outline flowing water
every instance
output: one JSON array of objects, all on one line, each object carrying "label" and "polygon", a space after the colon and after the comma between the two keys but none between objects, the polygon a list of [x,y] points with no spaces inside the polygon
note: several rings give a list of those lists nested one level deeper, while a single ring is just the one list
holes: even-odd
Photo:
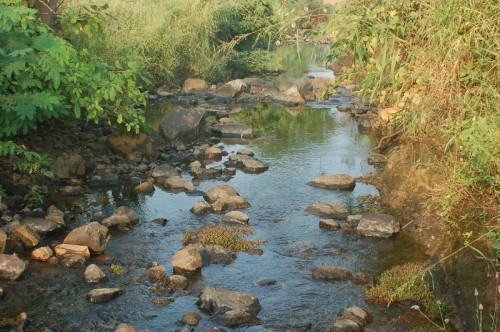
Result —
[{"label": "flowing water", "polygon": [[[175,302],[165,305],[152,304],[151,284],[140,279],[149,263],[155,261],[171,270],[170,259],[181,246],[182,232],[189,228],[197,228],[206,223],[219,223],[222,217],[218,215],[195,216],[188,210],[203,197],[167,192],[159,188],[151,195],[137,195],[127,188],[90,192],[77,205],[83,207],[74,220],[67,223],[72,227],[89,222],[93,217],[110,215],[119,205],[129,206],[140,214],[141,222],[131,231],[114,233],[104,256],[94,257],[89,261],[101,265],[110,279],[104,287],[118,287],[126,290],[123,295],[112,301],[102,304],[89,304],[84,295],[95,286],[82,283],[82,269],[70,269],[32,262],[24,278],[16,283],[1,283],[8,297],[0,302],[0,314],[6,316],[25,311],[31,319],[30,331],[45,325],[54,331],[113,330],[119,322],[127,322],[139,328],[148,328],[154,331],[171,331],[183,329],[178,322],[186,311],[199,311],[195,303],[198,295],[205,285],[250,293],[259,298],[262,308],[258,316],[260,324],[252,327],[236,328],[235,331],[279,331],[312,323],[312,331],[324,331],[332,323],[338,310],[357,304],[376,316],[371,326],[379,326],[402,314],[400,308],[371,305],[363,300],[363,287],[346,282],[325,282],[311,279],[311,269],[324,265],[335,265],[347,268],[353,272],[367,272],[375,275],[396,264],[423,258],[422,250],[405,236],[398,236],[391,240],[362,239],[318,228],[319,218],[303,212],[309,204],[326,201],[336,201],[344,205],[353,214],[380,207],[365,203],[367,195],[378,195],[374,186],[358,183],[353,191],[332,191],[306,186],[308,181],[325,174],[347,173],[355,177],[374,171],[366,162],[374,142],[370,136],[359,133],[356,124],[349,114],[338,112],[334,104],[314,102],[298,113],[265,110],[259,115],[244,112],[241,116],[262,136],[248,145],[224,144],[224,149],[231,153],[245,147],[252,149],[257,158],[269,164],[269,170],[261,174],[246,174],[239,171],[228,183],[253,205],[244,212],[250,216],[250,225],[256,232],[250,237],[262,240],[263,255],[240,253],[232,264],[206,266],[195,276],[191,277],[189,290],[174,294]],[[309,70],[308,75],[323,76],[334,75],[314,62],[287,73],[285,79],[304,75],[303,70]],[[203,318],[196,330],[216,326],[206,314],[200,313]],[[211,180],[201,182],[196,189],[205,191],[212,186],[226,182]],[[112,263],[126,268],[122,276],[114,276],[108,269]],[[164,227],[148,221],[162,216],[169,220]],[[275,279],[277,283],[271,286],[259,286],[258,280]],[[306,55],[302,55],[301,62],[295,59],[296,63],[310,62]],[[341,98],[337,103],[351,103],[349,99]],[[272,113],[275,121],[268,122]],[[403,312],[405,317],[412,314]]]}]

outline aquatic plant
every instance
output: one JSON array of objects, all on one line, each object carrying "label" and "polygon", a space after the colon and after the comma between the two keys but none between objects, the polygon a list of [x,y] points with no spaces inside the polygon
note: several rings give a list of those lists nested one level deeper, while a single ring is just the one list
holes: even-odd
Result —
[{"label": "aquatic plant", "polygon": [[109,267],[109,271],[115,275],[116,276],[120,276],[124,273],[126,269],[122,266],[117,264],[113,264]]},{"label": "aquatic plant", "polygon": [[219,245],[224,247],[229,250],[236,252],[237,251],[247,251],[255,248],[260,244],[260,240],[254,239],[250,240],[245,238],[244,236],[253,234],[253,230],[249,227],[222,226],[218,225],[208,225],[195,230],[189,230],[184,233],[182,241],[184,244],[188,244],[193,237],[197,238],[199,243],[205,245]]}]

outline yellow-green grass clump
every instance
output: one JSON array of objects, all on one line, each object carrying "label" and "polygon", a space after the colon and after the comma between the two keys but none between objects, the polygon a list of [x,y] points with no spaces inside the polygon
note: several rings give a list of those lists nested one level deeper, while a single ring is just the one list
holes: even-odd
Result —
[{"label": "yellow-green grass clump", "polygon": [[219,245],[234,252],[241,251],[248,251],[257,247],[262,241],[255,239],[246,239],[245,236],[253,234],[253,230],[248,227],[220,226],[221,225],[208,225],[195,230],[189,230],[184,233],[182,242],[185,244],[189,243],[191,238],[196,237],[201,245]]}]

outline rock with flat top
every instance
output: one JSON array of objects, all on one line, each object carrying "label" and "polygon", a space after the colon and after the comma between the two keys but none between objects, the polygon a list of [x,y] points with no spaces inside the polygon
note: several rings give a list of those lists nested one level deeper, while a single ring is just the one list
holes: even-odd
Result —
[{"label": "rock with flat top", "polygon": [[27,218],[22,221],[22,225],[29,227],[32,230],[41,235],[51,233],[56,231],[60,229],[61,225],[50,220],[43,218]]},{"label": "rock with flat top", "polygon": [[223,222],[227,223],[236,224],[247,225],[249,221],[249,216],[244,213],[240,211],[231,211],[227,213],[226,213],[223,218]]},{"label": "rock with flat top", "polygon": [[218,199],[211,205],[213,213],[223,213],[229,211],[248,208],[251,207],[250,203],[240,196],[225,196],[227,197],[222,197]]},{"label": "rock with flat top", "polygon": [[157,183],[166,189],[177,191],[181,191],[190,192],[194,191],[195,189],[194,185],[192,183],[185,180],[179,176],[174,176],[167,179],[163,179]]},{"label": "rock with flat top", "polygon": [[206,110],[199,108],[187,109],[189,110],[178,108],[168,113],[162,120],[159,126],[159,131],[161,135],[165,140],[166,144],[170,146],[175,146],[179,143],[187,144],[204,138],[206,134],[206,120],[207,114]]},{"label": "rock with flat top", "polygon": [[315,268],[312,272],[313,279],[322,280],[342,281],[349,280],[353,277],[350,271],[344,268],[336,266],[323,266],[321,267]]},{"label": "rock with flat top", "polygon": [[208,89],[208,85],[206,81],[202,79],[193,78],[189,78],[185,80],[182,88],[181,91],[185,93],[194,92],[203,92],[207,90]]},{"label": "rock with flat top", "polygon": [[235,98],[242,94],[243,92],[247,92],[249,91],[249,87],[242,80],[238,79],[226,83],[217,89],[214,93],[215,97],[230,98]]},{"label": "rock with flat top", "polygon": [[86,296],[87,300],[91,303],[101,303],[109,301],[113,299],[122,294],[123,294],[123,290],[116,288],[102,288],[100,289],[95,289],[89,292]]},{"label": "rock with flat top", "polygon": [[228,185],[218,185],[211,187],[204,195],[205,200],[209,203],[213,203],[219,199],[219,198],[229,196],[237,196],[239,195],[237,191],[232,187]]},{"label": "rock with flat top", "polygon": [[345,174],[337,174],[331,175],[321,176],[309,182],[308,185],[316,187],[335,190],[336,189],[341,189],[350,190],[354,189],[355,185],[355,180],[352,176]]},{"label": "rock with flat top", "polygon": [[332,219],[323,219],[319,221],[319,227],[323,229],[333,230],[337,230],[340,229],[340,225],[336,220]]},{"label": "rock with flat top", "polygon": [[31,255],[32,259],[39,261],[45,262],[49,260],[52,257],[53,253],[52,249],[49,247],[41,247],[32,251]]},{"label": "rock with flat top", "polygon": [[316,215],[320,217],[341,220],[345,220],[349,214],[346,208],[339,204],[335,202],[324,202],[322,203],[318,203],[310,205],[306,210],[306,212]]},{"label": "rock with flat top", "polygon": [[103,225],[109,228],[114,227],[120,229],[124,229],[134,225],[138,223],[139,219],[139,215],[135,211],[128,207],[120,206],[114,212],[111,216],[106,218],[102,221],[102,225]]},{"label": "rock with flat top", "polygon": [[90,258],[90,252],[88,247],[86,246],[67,244],[61,244],[54,247],[56,257],[61,257],[67,254],[69,254],[78,255],[86,258]]},{"label": "rock with flat top", "polygon": [[363,215],[356,229],[358,234],[362,236],[384,238],[388,238],[400,231],[400,224],[396,221],[394,217],[390,215],[379,213],[368,213]]},{"label": "rock with flat top", "polygon": [[11,235],[23,243],[25,247],[30,248],[32,248],[38,245],[40,240],[38,234],[35,232],[30,228],[22,225],[22,226],[17,227],[12,231]]},{"label": "rock with flat top", "polygon": [[70,232],[66,237],[63,242],[65,244],[73,244],[77,245],[86,246],[93,252],[99,254],[104,252],[110,239],[109,232],[107,227],[96,222],[92,222],[87,225],[82,226],[75,229]]},{"label": "rock with flat top", "polygon": [[178,176],[178,172],[177,171],[173,166],[167,164],[163,164],[154,168],[151,175],[155,180],[159,178],[169,178],[174,176]]}]

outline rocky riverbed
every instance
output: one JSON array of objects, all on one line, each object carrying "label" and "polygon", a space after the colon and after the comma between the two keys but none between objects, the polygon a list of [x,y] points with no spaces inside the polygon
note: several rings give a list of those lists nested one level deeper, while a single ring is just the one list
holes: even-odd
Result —
[{"label": "rocky riverbed", "polygon": [[[363,291],[383,269],[408,259],[424,259],[420,247],[404,236],[395,236],[400,230],[399,219],[383,213],[379,204],[365,204],[364,198],[377,195],[377,189],[355,180],[374,169],[367,162],[373,143],[364,132],[383,119],[374,108],[356,102],[346,87],[336,88],[326,102],[315,101],[334,79],[319,71],[320,75],[276,83],[254,78],[232,81],[218,87],[210,87],[202,80],[187,80],[181,91],[160,91],[150,97],[152,118],[158,118],[150,135],[142,134],[135,136],[117,132],[105,125],[75,124],[42,127],[39,140],[24,138],[26,146],[51,155],[54,180],[41,187],[46,205],[24,204],[30,183],[5,171],[1,182],[8,191],[2,202],[2,218],[0,273],[3,298],[0,303],[1,327],[30,330],[104,330],[133,331],[134,327],[155,330],[219,330],[223,329],[345,331],[369,329],[382,330],[388,326],[412,326],[421,320],[401,307],[386,309],[363,301]],[[240,251],[217,245],[201,243],[200,228],[216,225],[245,227],[247,236],[256,241],[254,247]],[[182,234],[190,229],[195,233],[181,244]],[[171,111],[162,112],[166,102]]]}]

